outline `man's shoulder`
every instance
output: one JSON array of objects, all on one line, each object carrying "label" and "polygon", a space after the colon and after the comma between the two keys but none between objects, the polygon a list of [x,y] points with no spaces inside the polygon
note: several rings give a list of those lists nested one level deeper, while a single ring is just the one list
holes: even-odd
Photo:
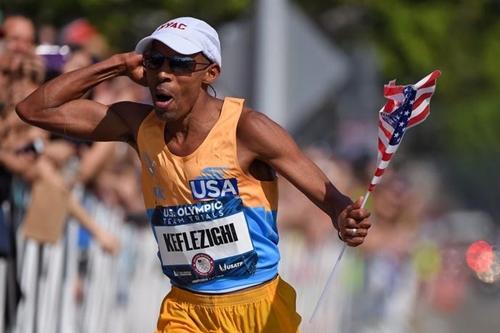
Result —
[{"label": "man's shoulder", "polygon": [[250,108],[244,108],[241,113],[237,128],[237,137],[239,142],[249,146],[250,147],[267,145],[268,140],[272,140],[276,124],[268,117],[263,113]]},{"label": "man's shoulder", "polygon": [[248,107],[243,107],[238,124],[238,128],[242,127],[251,129],[251,128],[259,125],[259,123],[266,122],[270,122],[271,120],[263,113]]}]

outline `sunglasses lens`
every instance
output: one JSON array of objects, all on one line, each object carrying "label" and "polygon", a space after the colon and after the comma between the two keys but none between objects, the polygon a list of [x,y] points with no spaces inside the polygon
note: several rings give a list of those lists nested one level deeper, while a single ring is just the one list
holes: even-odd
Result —
[{"label": "sunglasses lens", "polygon": [[151,54],[144,57],[143,62],[144,66],[149,69],[159,69],[163,64],[166,58],[166,57],[161,54],[157,53],[153,53],[155,54]]},{"label": "sunglasses lens", "polygon": [[196,66],[196,62],[192,57],[178,56],[168,57],[163,55],[159,53],[153,53],[144,56],[143,61],[143,65],[147,68],[152,70],[156,70],[162,67],[166,59],[170,70],[175,73],[182,74],[190,73],[194,71]]},{"label": "sunglasses lens", "polygon": [[182,57],[176,56],[169,59],[169,65],[171,70],[176,73],[189,73],[194,71],[196,63],[195,60],[189,57]]}]

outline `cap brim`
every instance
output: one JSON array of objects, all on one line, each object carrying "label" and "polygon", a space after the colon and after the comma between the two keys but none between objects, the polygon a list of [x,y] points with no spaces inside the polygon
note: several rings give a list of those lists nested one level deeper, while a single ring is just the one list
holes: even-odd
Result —
[{"label": "cap brim", "polygon": [[202,51],[202,48],[194,43],[182,37],[175,34],[169,33],[158,33],[151,36],[146,37],[139,41],[136,46],[135,51],[139,53],[143,53],[150,45],[155,40],[160,42],[164,44],[178,53],[188,55],[197,53]]}]

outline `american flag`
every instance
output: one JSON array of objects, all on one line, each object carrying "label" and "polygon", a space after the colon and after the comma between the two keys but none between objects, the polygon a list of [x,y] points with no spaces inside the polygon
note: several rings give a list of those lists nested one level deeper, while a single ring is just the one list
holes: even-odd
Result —
[{"label": "american flag", "polygon": [[435,90],[436,80],[442,73],[437,69],[414,85],[401,86],[392,81],[384,87],[384,97],[389,100],[379,112],[378,149],[378,159],[377,168],[368,190],[371,193],[375,187],[379,182],[392,157],[397,150],[406,130],[424,121],[430,115],[430,100]]},{"label": "american flag", "polygon": [[[384,87],[384,97],[388,99],[384,107],[380,110],[379,115],[378,156],[378,165],[367,192],[360,207],[364,207],[370,194],[379,182],[392,157],[396,151],[407,129],[412,127],[424,121],[428,116],[430,112],[429,103],[435,89],[436,79],[441,75],[440,71],[436,70],[424,78],[414,85],[402,86],[397,86],[394,80]],[[325,291],[330,284],[335,271],[338,264],[342,258],[346,248],[346,243],[344,243],[338,258],[329,276],[326,284],[315,307],[311,316],[310,323],[313,320],[318,308],[325,296]]]}]

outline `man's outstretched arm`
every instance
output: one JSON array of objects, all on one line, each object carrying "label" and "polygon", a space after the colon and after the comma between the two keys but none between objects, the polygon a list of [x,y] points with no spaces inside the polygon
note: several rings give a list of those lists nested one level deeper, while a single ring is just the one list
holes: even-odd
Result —
[{"label": "man's outstretched arm", "polygon": [[[315,204],[330,216],[335,227],[340,233],[347,244],[353,246],[360,245],[364,240],[371,225],[367,219],[370,214],[366,210],[361,208],[361,203],[359,199],[354,203],[346,196],[341,193],[337,189],[321,170],[303,153],[288,133],[277,124],[261,113],[253,111],[247,111],[242,114],[238,127],[238,141],[253,158],[266,162],[302,192]],[[357,229],[356,235],[351,234],[347,229]]]},{"label": "man's outstretched arm", "polygon": [[58,76],[42,85],[17,105],[16,110],[21,119],[31,124],[50,131],[87,140],[98,141],[128,141],[133,139],[132,126],[139,121],[151,110],[151,106],[128,102],[121,102],[108,106],[89,100],[81,99],[88,90],[100,83],[111,78],[122,75],[127,75],[137,82],[143,84],[142,55],[131,53],[118,54],[98,63]]}]

